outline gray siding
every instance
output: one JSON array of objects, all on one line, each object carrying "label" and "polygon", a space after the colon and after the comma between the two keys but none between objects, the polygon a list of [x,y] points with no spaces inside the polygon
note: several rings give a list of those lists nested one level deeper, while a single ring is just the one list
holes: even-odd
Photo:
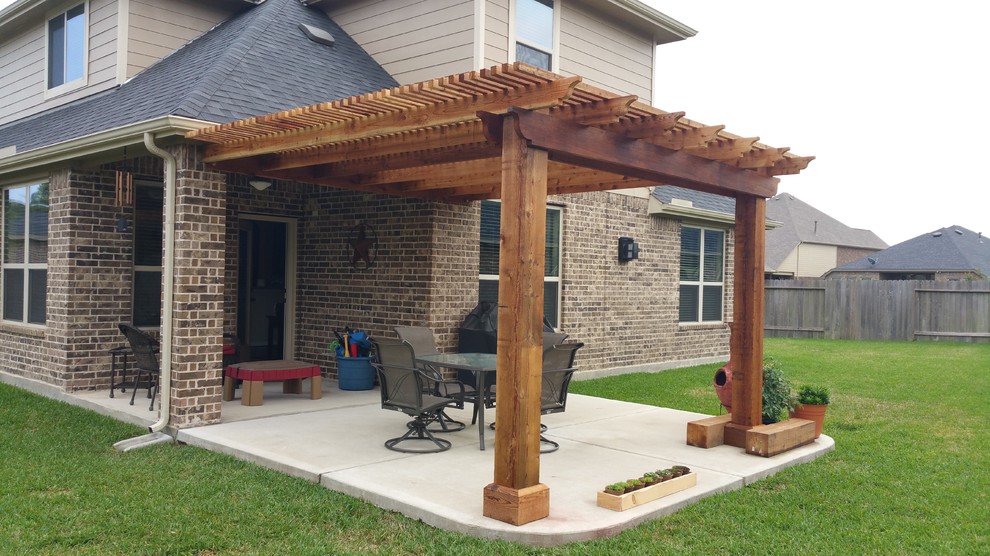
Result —
[{"label": "gray siding", "polygon": [[485,34],[484,63],[485,67],[489,67],[507,62],[508,56],[509,0],[484,0],[486,4],[485,9]]},{"label": "gray siding", "polygon": [[326,8],[330,16],[387,71],[400,83],[413,83],[441,76],[473,70],[474,40],[474,4],[472,0],[393,0],[389,1],[350,3],[343,5],[332,3]]},{"label": "gray siding", "polygon": [[88,75],[86,85],[45,100],[46,85],[45,56],[46,20],[42,17],[31,22],[28,29],[0,44],[0,124],[45,110],[108,88],[115,84],[115,64],[117,0],[90,0],[88,17],[89,25]]},{"label": "gray siding", "polygon": [[0,124],[9,121],[20,112],[28,112],[43,100],[45,73],[44,69],[45,57],[45,37],[44,28],[39,25],[7,39],[0,46]]},{"label": "gray siding", "polygon": [[645,103],[652,103],[652,82],[654,47],[651,37],[640,35],[615,23],[609,23],[604,16],[593,12],[586,6],[565,0],[561,6],[559,68],[563,75],[581,75],[586,83],[619,93],[637,95]]},{"label": "gray siding", "polygon": [[150,0],[130,0],[130,11],[128,25],[128,38],[127,77],[133,76],[207,31],[233,14],[210,3],[187,0],[176,0],[165,2]]}]

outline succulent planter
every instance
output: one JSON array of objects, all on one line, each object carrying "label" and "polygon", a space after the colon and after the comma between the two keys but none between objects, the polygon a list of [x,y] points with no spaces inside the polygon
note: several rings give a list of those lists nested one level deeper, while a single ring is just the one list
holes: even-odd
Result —
[{"label": "succulent planter", "polygon": [[692,487],[697,484],[697,474],[689,471],[687,474],[627,493],[619,495],[608,494],[604,491],[597,492],[597,505],[601,507],[615,511],[623,511],[658,499]]}]

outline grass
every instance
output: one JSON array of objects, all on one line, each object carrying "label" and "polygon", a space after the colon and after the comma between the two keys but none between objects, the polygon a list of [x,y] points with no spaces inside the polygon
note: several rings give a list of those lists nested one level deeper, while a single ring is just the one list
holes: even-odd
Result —
[{"label": "grass", "polygon": [[[790,554],[805,550],[820,554],[985,554],[990,540],[990,345],[796,340],[774,340],[766,342],[766,353],[775,355],[796,387],[802,384],[826,384],[833,392],[824,432],[836,439],[837,450],[819,460],[787,470],[742,490],[711,497],[670,516],[641,525],[611,538],[545,549],[474,538],[435,529],[314,484],[186,445],[163,445],[122,454],[110,448],[113,442],[143,433],[142,429],[0,384],[0,553],[21,554],[663,554]],[[572,383],[573,392],[707,413],[719,412],[711,382],[715,365],[649,374],[636,374]]]}]

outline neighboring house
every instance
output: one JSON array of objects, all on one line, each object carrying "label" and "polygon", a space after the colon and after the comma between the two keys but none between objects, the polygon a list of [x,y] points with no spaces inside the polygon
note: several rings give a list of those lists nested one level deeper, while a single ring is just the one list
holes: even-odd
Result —
[{"label": "neighboring house", "polygon": [[[336,364],[327,346],[335,329],[351,325],[389,336],[394,325],[428,325],[437,332],[445,350],[456,348],[458,326],[477,302],[495,298],[497,285],[498,200],[449,203],[378,194],[345,180],[325,182],[318,173],[299,172],[296,179],[260,180],[250,163],[219,170],[202,162],[207,148],[184,137],[191,130],[520,59],[566,75],[583,75],[585,83],[648,101],[653,95],[656,45],[693,36],[694,31],[635,0],[301,1],[83,0],[76,2],[20,0],[0,12],[0,182],[3,197],[2,320],[0,324],[0,371],[74,390],[108,386],[109,348],[123,344],[117,323],[167,330],[173,356],[172,425],[182,428],[220,419],[220,334],[236,334],[262,357],[311,360],[334,374]],[[732,307],[733,219],[707,212],[651,213],[649,187],[549,196],[547,208],[545,314],[553,325],[588,345],[577,359],[581,370],[641,369],[726,358]],[[782,163],[776,174],[796,173],[810,161],[745,141],[693,123],[676,124],[669,147],[714,160],[745,156],[745,168]],[[371,269],[352,256],[351,246],[368,232],[379,238]],[[638,261],[620,262],[616,253],[619,236],[633,237],[641,248]],[[163,244],[164,223],[174,216],[176,241]],[[174,308],[173,318],[163,324],[162,306]],[[162,290],[169,275],[175,275],[175,289]]]},{"label": "neighboring house", "polygon": [[873,254],[837,267],[826,274],[826,278],[854,278],[880,280],[932,280],[941,281],[983,279],[990,277],[990,240],[981,233],[974,232],[960,226],[949,226],[910,239]]},{"label": "neighboring house", "polygon": [[766,278],[818,278],[834,267],[886,248],[887,244],[869,230],[851,228],[790,194],[783,193],[767,200],[767,219],[780,224],[766,233]]}]

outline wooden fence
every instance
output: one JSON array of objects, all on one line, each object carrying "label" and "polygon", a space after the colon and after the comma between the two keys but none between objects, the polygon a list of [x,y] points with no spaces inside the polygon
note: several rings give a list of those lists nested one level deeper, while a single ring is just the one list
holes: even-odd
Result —
[{"label": "wooden fence", "polygon": [[765,337],[898,340],[946,340],[970,342],[990,342],[990,281],[896,281],[830,279],[770,280],[765,283]]}]

